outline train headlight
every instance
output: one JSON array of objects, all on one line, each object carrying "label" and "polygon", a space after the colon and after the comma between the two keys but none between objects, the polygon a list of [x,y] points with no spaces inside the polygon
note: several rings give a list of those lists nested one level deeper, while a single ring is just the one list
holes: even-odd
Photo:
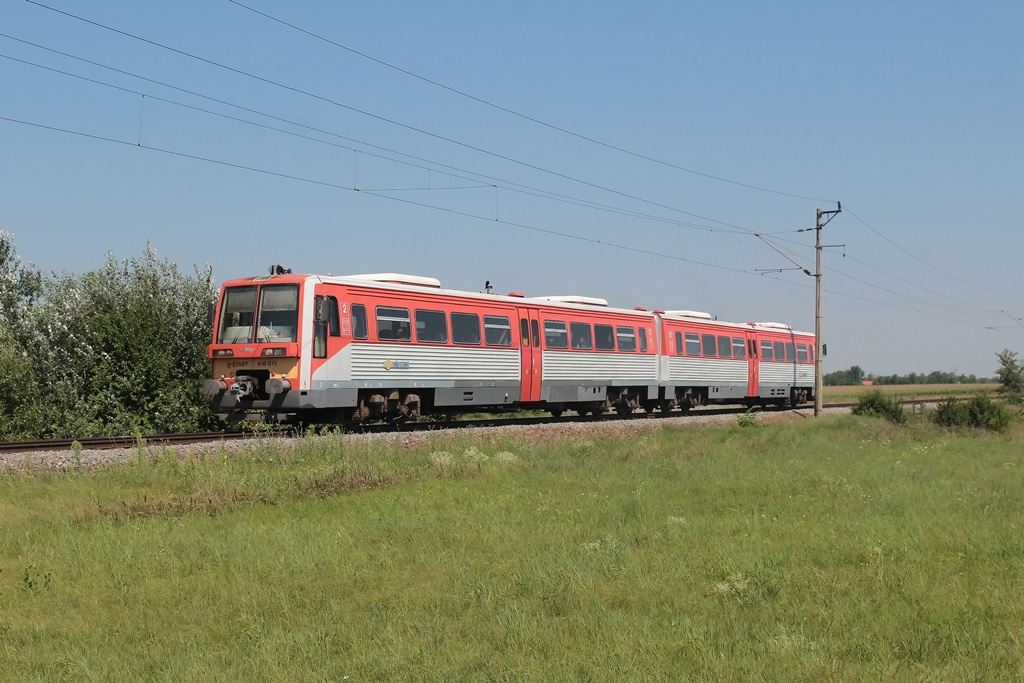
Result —
[{"label": "train headlight", "polygon": [[261,354],[263,356],[285,356],[285,348],[264,348]]},{"label": "train headlight", "polygon": [[216,349],[213,353],[213,357],[234,357],[233,349]]}]

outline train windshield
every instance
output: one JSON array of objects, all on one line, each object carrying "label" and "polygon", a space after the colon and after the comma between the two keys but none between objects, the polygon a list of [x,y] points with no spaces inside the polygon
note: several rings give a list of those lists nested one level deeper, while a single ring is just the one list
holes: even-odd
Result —
[{"label": "train windshield", "polygon": [[295,342],[296,338],[298,315],[298,285],[266,285],[261,288],[254,286],[232,287],[225,289],[216,344]]},{"label": "train windshield", "polygon": [[257,292],[256,286],[226,288],[224,295],[217,338],[217,344],[231,344],[251,342]]},{"label": "train windshield", "polygon": [[295,342],[296,338],[298,317],[298,285],[264,285],[261,289],[256,343]]}]

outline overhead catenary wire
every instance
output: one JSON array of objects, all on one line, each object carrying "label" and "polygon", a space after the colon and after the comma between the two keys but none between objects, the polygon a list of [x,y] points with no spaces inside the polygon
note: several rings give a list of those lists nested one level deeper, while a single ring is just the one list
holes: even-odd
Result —
[{"label": "overhead catenary wire", "polygon": [[251,79],[323,102],[361,115],[479,153],[588,187],[660,208],[689,215],[689,213],[675,207],[585,180],[557,171],[549,169],[471,144],[467,143],[349,105],[329,97],[321,95],[206,58],[63,10],[58,9],[35,0],[26,0],[26,2],[79,21],[174,53]]},{"label": "overhead catenary wire", "polygon": [[[36,0],[25,0],[30,4],[132,39],[274,86],[313,98],[377,120],[512,163],[589,187],[670,211],[693,215],[683,210],[629,193],[610,188],[463,142],[345,104],[336,100],[320,95],[205,58],[164,44],[45,4]],[[979,286],[950,274],[921,259],[893,241],[848,209],[850,215],[907,255],[939,273],[966,285],[985,291],[1007,295],[1011,293]],[[502,108],[510,113],[529,118],[538,124],[551,125],[511,110]],[[335,44],[339,47],[348,48],[315,34],[310,35]],[[790,194],[797,198],[821,201],[813,198]],[[253,11],[249,6],[235,2],[237,6]],[[371,58],[391,68],[398,68],[379,60]],[[430,81],[436,85],[454,90],[439,83]],[[559,129],[568,134],[576,134],[566,129]],[[480,99],[484,104],[501,107]],[[606,144],[595,139],[589,141],[599,144]],[[288,24],[294,30],[307,31]],[[769,190],[750,185],[752,189]],[[278,20],[264,13],[259,13],[271,19]],[[618,149],[622,152],[632,154],[629,150]],[[458,91],[459,95],[473,96]],[[404,72],[419,78],[415,73]],[[698,217],[702,220],[714,220],[702,217]],[[649,161],[660,162],[650,157]],[[777,192],[784,195],[789,193]]]},{"label": "overhead catenary wire", "polygon": [[[955,277],[938,269],[919,258],[915,256],[905,249],[901,247],[894,242],[883,235],[876,229],[872,226],[869,225],[852,212],[850,212],[856,219],[862,222],[873,231],[882,237],[905,253],[909,255],[933,269],[956,280],[963,284],[970,285],[972,284]],[[634,215],[642,217],[649,220],[660,220],[675,225],[687,225],[687,224],[670,219],[644,214],[640,212],[633,212],[622,210],[623,215]],[[872,284],[851,276],[852,279],[867,285],[871,285],[888,294],[899,297],[904,297],[907,295],[902,295],[897,292],[873,285]],[[379,188],[373,191],[376,192],[397,192],[411,189],[413,188],[393,188],[389,189]],[[596,206],[599,204],[586,200],[579,200],[582,206]],[[539,194],[533,196],[548,196],[549,194],[547,190],[536,189]],[[603,210],[618,211],[621,209],[609,207],[605,205],[601,205]],[[437,207],[427,204],[420,204],[437,210],[448,210],[441,207]],[[563,233],[559,233],[556,231],[550,231],[554,234],[559,234],[577,239],[577,237]],[[181,106],[190,106],[168,100],[164,100],[169,103]],[[412,158],[411,157],[402,152],[392,151],[392,153]],[[705,217],[697,216],[702,220],[707,220],[713,222],[720,222]],[[748,232],[752,233],[754,231],[743,228],[739,228],[739,232]],[[661,207],[673,211],[680,211],[682,210],[672,207]],[[937,295],[946,296],[932,290],[921,287],[926,290]],[[853,259],[876,270],[879,270],[857,259]],[[706,228],[709,230],[724,232],[729,232],[714,228]],[[262,112],[257,112],[253,111],[262,117],[268,115]],[[370,144],[362,141],[355,141],[359,144],[364,145],[368,145]],[[502,190],[513,191],[511,187],[504,187]],[[359,154],[367,154],[369,153],[363,150],[359,150]],[[180,152],[170,151],[166,151],[168,153],[177,154],[181,154]],[[866,301],[873,301],[871,300],[853,296],[849,298],[860,298]],[[283,177],[289,177],[285,174],[274,174]],[[909,284],[920,287],[920,286],[908,281],[905,281]],[[884,302],[879,302],[875,301],[875,303],[880,303],[884,305],[891,305]],[[283,132],[287,132],[280,129],[271,128],[271,129]],[[763,231],[759,231],[760,234],[772,234]],[[372,192],[367,191],[364,187],[364,191],[368,194],[372,194]],[[240,166],[232,164],[226,164],[229,165],[233,165],[240,168],[245,168]],[[663,254],[659,254],[658,255],[672,258],[671,256],[667,256]],[[44,7],[46,6],[39,3],[33,3]],[[315,140],[317,138],[308,137],[307,139]],[[222,163],[220,162],[211,160],[212,163]],[[220,116],[221,114],[214,112],[210,112]],[[145,94],[142,94],[143,97],[149,97]],[[971,305],[964,302],[960,302],[966,305]],[[330,135],[335,135],[332,133],[324,133]],[[475,218],[482,218],[478,216],[472,216]],[[1002,292],[1005,294],[1011,294],[1013,293]],[[556,196],[553,192],[550,196]],[[998,291],[996,290],[984,290],[987,291]],[[241,121],[245,121],[242,119],[235,119]],[[399,160],[391,159],[391,161],[397,161]],[[785,280],[779,279],[779,281],[787,281]],[[925,313],[922,311],[918,311],[916,312]],[[297,126],[302,124],[293,124]],[[140,143],[141,141],[141,132],[140,134]],[[437,162],[428,162],[432,164]],[[254,171],[259,169],[250,169]],[[262,173],[267,171],[258,171]],[[317,181],[308,181],[312,183]],[[533,229],[532,227],[528,227],[528,229]],[[906,309],[909,310],[917,310],[915,309]],[[236,105],[228,105],[232,107]],[[257,126],[261,124],[253,124]],[[351,150],[355,148],[347,148]],[[388,158],[383,156],[380,158]],[[456,214],[460,212],[452,212]],[[164,151],[166,150],[156,150],[159,151]],[[253,122],[246,122],[251,124]],[[273,174],[275,172],[269,171]],[[838,292],[835,293],[842,295]],[[147,138],[148,136],[148,130],[147,132]],[[496,200],[497,198],[497,192],[496,194]],[[610,246],[607,243],[606,246]]]},{"label": "overhead catenary wire", "polygon": [[[245,106],[104,64],[0,32],[0,36],[32,47],[209,101],[300,128],[400,156],[434,166],[434,170],[445,169],[466,175],[448,174],[464,180],[486,180],[491,187],[499,185],[510,191],[586,207],[597,208],[611,213],[706,231],[722,233],[731,232],[753,235],[755,230],[676,208],[672,211],[724,227],[719,228],[687,222],[571,196],[453,166],[364,141]],[[423,166],[328,141],[237,117],[110,83],[0,53],[1,58],[125,92],[138,95],[196,111],[315,142],[357,152],[382,159],[431,171],[430,166]]]},{"label": "overhead catenary wire", "polygon": [[981,286],[970,282],[949,273],[931,264],[917,256],[885,235],[851,211],[847,210],[847,212],[863,225],[887,242],[911,258],[925,266],[942,275],[972,288],[987,292],[1013,296],[1018,293],[1002,291]]},{"label": "overhead catenary wire", "polygon": [[232,4],[303,34],[426,83],[500,111],[538,125],[611,150],[659,165],[712,180],[744,188],[787,197],[805,200],[831,203],[832,201],[764,187],[734,180],[689,168],[600,140],[542,120],[476,96],[454,87],[426,77],[360,51],[236,0],[229,0]]},{"label": "overhead catenary wire", "polygon": [[[500,224],[548,235],[659,258],[686,263],[723,271],[763,278],[762,273],[631,246],[606,241],[519,222],[483,216],[371,191],[362,191],[339,184],[260,168],[144,144],[8,117],[0,116],[0,121],[7,122],[163,154],[299,182],[372,196],[382,199],[416,206],[476,220]],[[948,317],[917,309],[839,291],[831,291],[834,295],[944,319],[962,322]],[[768,278],[775,281],[807,289],[809,285],[779,278]],[[992,329],[987,326],[976,326],[985,329]]]},{"label": "overhead catenary wire", "polygon": [[742,274],[757,275],[753,272],[730,266],[701,261],[641,248],[604,241],[523,223],[485,216],[388,195],[381,192],[361,190],[336,183],[211,158],[185,152],[98,135],[4,116],[0,116],[0,121],[23,125],[156,152],[193,160],[305,183],[362,194],[478,220],[497,223],[508,226],[646,255]]}]

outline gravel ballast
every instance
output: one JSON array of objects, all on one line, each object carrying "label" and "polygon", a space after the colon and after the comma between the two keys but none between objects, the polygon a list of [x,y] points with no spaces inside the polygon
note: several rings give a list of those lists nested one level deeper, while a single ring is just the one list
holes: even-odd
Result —
[{"label": "gravel ballast", "polygon": [[[529,443],[548,443],[585,437],[591,438],[603,436],[626,438],[667,427],[726,424],[737,420],[737,414],[700,415],[699,411],[686,416],[651,419],[618,420],[595,422],[557,422],[535,425],[515,425],[475,428],[473,433],[487,438],[506,437]],[[139,447],[120,449],[82,450],[77,454],[71,450],[60,450],[0,453],[0,470],[65,470],[83,469],[92,470],[122,464],[140,458]],[[143,446],[144,457],[154,458],[171,450],[183,459],[206,456],[214,452],[243,450],[253,447],[252,440],[234,440],[177,446]],[[409,432],[407,433],[354,434],[343,437],[352,440],[388,439],[399,442],[406,448],[412,448],[428,440],[436,440],[441,432]],[[758,424],[813,418],[813,409],[778,411],[765,411],[757,415]],[[254,437],[254,439],[272,439],[276,446],[283,449],[291,448],[297,440],[293,437]],[[824,414],[850,412],[847,408],[825,409]],[[451,431],[452,439],[466,433],[459,431]]]}]

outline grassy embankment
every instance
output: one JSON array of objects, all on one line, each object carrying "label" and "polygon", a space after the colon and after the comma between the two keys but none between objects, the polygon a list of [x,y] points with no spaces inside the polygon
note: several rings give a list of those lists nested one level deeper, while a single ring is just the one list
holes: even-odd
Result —
[{"label": "grassy embankment", "polygon": [[445,434],[416,449],[323,437],[308,438],[290,453],[269,442],[249,452],[181,462],[171,454],[101,472],[0,475],[0,680],[392,680],[829,680],[1003,680],[1024,677],[1024,431],[1018,423],[1010,435],[954,435],[920,424],[902,428],[850,415],[772,425],[666,428],[626,440],[607,437],[542,444],[475,441]]}]

